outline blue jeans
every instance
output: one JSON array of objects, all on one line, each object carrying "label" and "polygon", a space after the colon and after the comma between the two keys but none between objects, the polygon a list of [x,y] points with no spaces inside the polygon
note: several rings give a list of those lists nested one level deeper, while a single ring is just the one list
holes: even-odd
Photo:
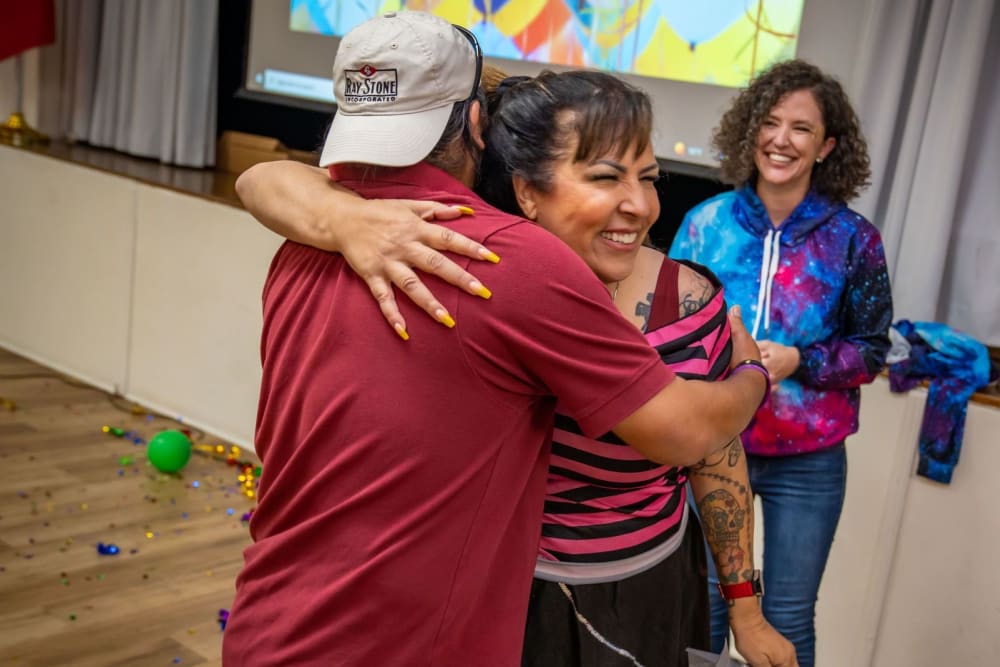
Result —
[{"label": "blue jeans", "polygon": [[[847,471],[845,446],[841,444],[812,453],[779,457],[746,456],[752,491],[762,499],[764,546],[763,558],[765,567],[762,571],[765,591],[762,607],[765,618],[795,646],[800,667],[813,667],[815,663],[815,631],[814,620],[817,595],[843,505]],[[713,560],[708,556],[711,609],[712,647],[717,653],[728,635],[727,606],[716,588],[718,579]]]}]

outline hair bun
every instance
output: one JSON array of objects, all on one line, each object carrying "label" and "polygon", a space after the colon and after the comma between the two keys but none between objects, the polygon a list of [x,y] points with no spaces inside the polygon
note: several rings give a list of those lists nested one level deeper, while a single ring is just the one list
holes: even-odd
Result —
[{"label": "hair bun", "polygon": [[533,77],[525,76],[510,76],[503,79],[487,97],[487,105],[488,113],[491,117],[498,112],[506,93],[519,84],[528,81],[532,80]]},{"label": "hair bun", "polygon": [[533,78],[529,76],[509,76],[501,81],[496,90],[496,95],[501,96],[506,93],[506,91],[520,83],[531,80]]}]

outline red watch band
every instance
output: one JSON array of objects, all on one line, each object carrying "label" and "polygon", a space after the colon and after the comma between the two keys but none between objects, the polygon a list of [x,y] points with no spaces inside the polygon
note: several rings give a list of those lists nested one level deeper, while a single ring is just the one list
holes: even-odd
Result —
[{"label": "red watch band", "polygon": [[732,600],[754,596],[763,596],[763,584],[759,570],[753,570],[752,580],[742,582],[735,584],[719,584],[718,586],[720,593],[725,600]]}]

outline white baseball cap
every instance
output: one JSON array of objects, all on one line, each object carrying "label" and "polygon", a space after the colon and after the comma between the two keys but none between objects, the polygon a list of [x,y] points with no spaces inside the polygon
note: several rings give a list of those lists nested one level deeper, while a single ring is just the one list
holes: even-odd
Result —
[{"label": "white baseball cap", "polygon": [[428,13],[417,11],[388,12],[365,22],[347,33],[341,41],[333,66],[334,92],[338,109],[325,142],[319,165],[323,167],[333,164],[353,162],[385,166],[406,166],[415,164],[427,157],[440,140],[455,103],[468,99],[478,89],[482,63],[482,53],[472,33]]}]

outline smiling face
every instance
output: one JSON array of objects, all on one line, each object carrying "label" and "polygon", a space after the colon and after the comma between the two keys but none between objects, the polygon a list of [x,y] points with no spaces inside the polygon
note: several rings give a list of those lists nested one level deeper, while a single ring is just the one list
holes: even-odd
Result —
[{"label": "smiling face", "polygon": [[812,170],[818,159],[824,159],[833,150],[836,140],[827,136],[821,111],[811,91],[803,89],[792,92],[782,98],[771,110],[762,123],[758,132],[754,161],[759,174],[757,184],[758,190],[763,189],[804,197],[810,186]]},{"label": "smiling face", "polygon": [[649,229],[659,216],[659,199],[654,184],[658,177],[659,167],[650,144],[637,155],[633,144],[619,155],[610,154],[583,161],[574,161],[577,139],[572,139],[553,166],[550,187],[544,192],[515,177],[515,188],[520,206],[525,215],[561,239],[580,256],[603,282],[611,284],[624,279],[632,273],[637,255]]}]

